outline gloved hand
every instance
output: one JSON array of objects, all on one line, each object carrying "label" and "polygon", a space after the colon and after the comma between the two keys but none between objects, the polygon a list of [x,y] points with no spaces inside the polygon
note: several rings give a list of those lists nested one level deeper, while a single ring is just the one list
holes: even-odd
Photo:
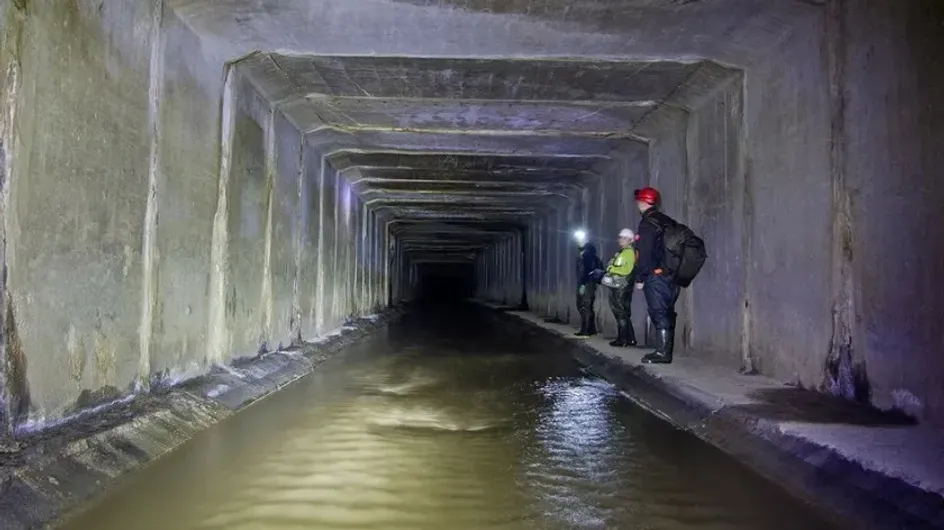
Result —
[{"label": "gloved hand", "polygon": [[584,285],[580,285],[578,288],[578,293],[581,297],[582,296],[584,295],[586,290],[586,286]]},{"label": "gloved hand", "polygon": [[596,282],[597,283],[599,283],[602,279],[606,272],[602,269],[596,269],[590,273],[590,278]]}]

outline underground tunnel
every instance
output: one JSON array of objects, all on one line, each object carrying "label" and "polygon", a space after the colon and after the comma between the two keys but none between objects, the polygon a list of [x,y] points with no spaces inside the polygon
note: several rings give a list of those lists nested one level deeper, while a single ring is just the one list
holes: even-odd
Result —
[{"label": "underground tunnel", "polygon": [[[141,528],[179,511],[178,527],[238,528],[266,521],[319,527],[408,528],[622,528],[635,509],[653,527],[816,528],[831,519],[855,528],[944,528],[944,289],[938,279],[944,267],[944,103],[944,7],[934,0],[593,0],[70,0],[59,2],[2,0],[0,159],[3,276],[0,389],[0,528],[38,528],[106,499],[77,518],[74,528]],[[656,367],[639,365],[653,343],[645,296],[634,294],[631,314],[639,348],[611,348],[617,326],[602,287],[595,302],[598,336],[578,340],[574,230],[585,231],[606,263],[617,251],[618,233],[641,224],[633,190],[651,186],[661,191],[661,210],[694,230],[709,251],[705,267],[678,299],[674,363]],[[189,469],[207,472],[187,488],[226,483],[206,505],[168,509],[157,502],[186,481]],[[236,485],[267,491],[256,510],[241,507]],[[695,478],[692,468],[730,478],[715,486]],[[148,523],[120,511],[116,497],[153,519]],[[638,485],[639,477],[653,477],[665,499]],[[399,499],[376,484],[382,479],[403,487]],[[519,487],[499,479],[499,469],[514,469]],[[229,472],[211,464],[225,457],[242,463]],[[327,495],[361,485],[367,497]],[[457,508],[452,521],[432,506]],[[281,458],[258,449],[280,446]]]}]

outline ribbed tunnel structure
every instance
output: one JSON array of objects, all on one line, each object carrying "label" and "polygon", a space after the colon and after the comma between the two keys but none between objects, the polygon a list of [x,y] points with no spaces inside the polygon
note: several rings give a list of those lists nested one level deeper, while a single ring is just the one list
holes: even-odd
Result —
[{"label": "ribbed tunnel structure", "polygon": [[[256,150],[260,160],[266,156],[260,142],[244,146],[240,132],[243,115],[264,127],[274,101],[279,122],[271,124],[275,145],[302,143],[301,150],[324,167],[300,166],[304,179],[318,178],[319,190],[339,187],[344,210],[351,192],[358,198],[355,209],[380,219],[391,236],[393,281],[390,302],[412,299],[417,281],[416,265],[457,260],[477,264],[484,295],[511,304],[524,297],[525,262],[536,264],[532,277],[546,283],[534,296],[548,313],[562,312],[566,320],[570,301],[572,251],[567,236],[577,226],[593,226],[597,238],[613,239],[614,227],[634,223],[632,190],[649,180],[649,146],[667,123],[683,119],[688,101],[736,84],[737,73],[709,62],[633,61],[562,59],[502,59],[276,55],[258,53],[235,64],[242,85],[236,85],[236,152]],[[331,204],[318,203],[305,208],[334,222]],[[527,258],[523,239],[532,233],[538,243]],[[737,142],[737,123],[726,132]],[[320,171],[337,172],[338,177],[319,175]]]},{"label": "ribbed tunnel structure", "polygon": [[[584,228],[609,258],[619,229],[638,225],[631,192],[645,184],[661,189],[666,212],[689,225],[706,241],[710,262],[679,303],[679,356],[877,405],[939,423],[944,405],[942,347],[944,205],[944,125],[941,5],[931,0],[619,0],[580,2],[549,0],[113,0],[13,1],[3,2],[2,80],[3,232],[3,425],[6,439],[40,430],[97,407],[185,380],[245,357],[317,340],[350,320],[420,296],[424,277],[455,278],[480,299],[575,323],[572,229]],[[645,302],[635,297],[635,329],[646,328]],[[601,326],[612,334],[612,317],[600,307]]]}]

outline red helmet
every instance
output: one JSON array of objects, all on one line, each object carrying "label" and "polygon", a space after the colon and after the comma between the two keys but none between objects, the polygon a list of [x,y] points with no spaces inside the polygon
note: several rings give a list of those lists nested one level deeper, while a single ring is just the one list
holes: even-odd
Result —
[{"label": "red helmet", "polygon": [[661,198],[659,192],[655,188],[649,187],[635,190],[634,194],[637,201],[641,201],[654,206],[658,204]]}]

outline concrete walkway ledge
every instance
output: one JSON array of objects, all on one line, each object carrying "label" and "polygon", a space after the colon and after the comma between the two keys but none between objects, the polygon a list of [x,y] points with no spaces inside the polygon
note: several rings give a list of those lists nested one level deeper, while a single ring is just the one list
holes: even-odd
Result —
[{"label": "concrete walkway ledge", "polygon": [[178,447],[199,432],[312,372],[317,365],[355,341],[384,326],[402,315],[402,309],[392,308],[380,314],[356,319],[313,343],[234,362],[231,366],[214,368],[206,375],[170,388],[159,389],[55,429],[37,434],[18,442],[21,447],[0,452],[0,530],[21,530],[53,527],[71,514],[102,497],[111,486],[130,473],[149,464]]},{"label": "concrete walkway ledge", "polygon": [[565,324],[548,323],[534,314],[487,304],[494,312],[498,325],[513,326],[520,333],[537,332],[554,342],[554,346],[569,350],[584,367],[618,387],[636,404],[730,454],[847,529],[923,529],[944,528],[944,432],[932,426],[917,424],[903,416],[865,408],[828,396],[787,386],[763,376],[741,375],[732,370],[702,363],[689,357],[677,356],[673,365],[642,365],[639,361],[646,348],[611,348],[603,337],[583,339],[572,336],[575,329]]}]

